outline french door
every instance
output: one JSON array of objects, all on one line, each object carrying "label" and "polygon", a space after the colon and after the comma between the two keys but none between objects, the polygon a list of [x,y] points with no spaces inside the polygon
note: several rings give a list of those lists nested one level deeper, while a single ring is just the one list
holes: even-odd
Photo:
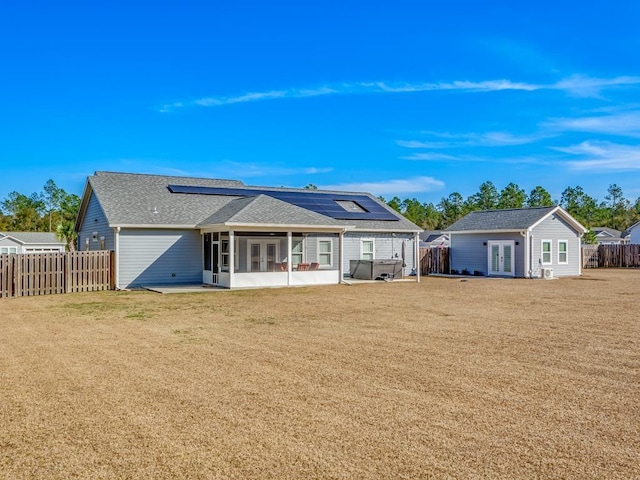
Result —
[{"label": "french door", "polygon": [[249,240],[249,257],[248,261],[249,271],[254,272],[262,272],[275,271],[275,269],[277,258],[278,243],[271,241],[263,240],[259,241],[255,240]]},{"label": "french door", "polygon": [[507,241],[488,241],[488,275],[515,276],[515,265],[514,258],[515,242],[511,240]]}]

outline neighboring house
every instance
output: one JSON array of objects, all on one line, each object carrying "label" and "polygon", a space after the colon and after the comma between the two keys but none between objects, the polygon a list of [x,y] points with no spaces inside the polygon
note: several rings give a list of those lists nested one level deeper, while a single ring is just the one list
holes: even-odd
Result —
[{"label": "neighboring house", "polygon": [[451,268],[460,272],[465,269],[471,273],[478,271],[483,275],[534,278],[545,276],[575,276],[581,274],[581,237],[587,230],[569,214],[559,206],[547,207],[480,211],[473,212],[456,222],[446,230],[450,234]]},{"label": "neighboring house", "polygon": [[204,283],[228,288],[320,284],[337,284],[350,273],[350,260],[397,260],[404,276],[417,270],[418,235],[421,229],[370,194],[286,188],[250,187],[239,181],[105,172],[98,172],[88,178],[83,194],[76,226],[79,250],[109,249],[115,252],[116,288],[158,285]]},{"label": "neighboring house", "polygon": [[55,233],[41,232],[0,232],[0,254],[23,253],[61,252],[64,252],[66,248],[66,243],[58,239]]},{"label": "neighboring house", "polygon": [[441,231],[426,230],[419,234],[420,242],[420,247],[426,248],[443,247],[449,247],[449,233]]},{"label": "neighboring house", "polygon": [[597,244],[602,245],[609,245],[613,244],[615,245],[628,244],[630,239],[629,231],[622,232],[618,230],[606,227],[591,227],[590,230],[594,232],[595,236],[596,236]]},{"label": "neighboring house", "polygon": [[627,230],[629,237],[629,243],[634,244],[640,244],[640,222],[637,222],[637,223],[628,228]]}]

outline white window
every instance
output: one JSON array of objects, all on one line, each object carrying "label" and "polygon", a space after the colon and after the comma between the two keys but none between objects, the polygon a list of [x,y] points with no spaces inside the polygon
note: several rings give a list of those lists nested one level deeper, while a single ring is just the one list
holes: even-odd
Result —
[{"label": "white window", "polygon": [[566,240],[558,240],[558,263],[561,264],[567,264],[568,262],[568,241]]},{"label": "white window", "polygon": [[292,255],[291,253],[292,261],[292,265],[296,265],[304,262],[304,243],[303,239],[293,238],[292,241]]},{"label": "white window", "polygon": [[374,260],[374,239],[361,239],[361,259],[366,260]]},{"label": "white window", "polygon": [[229,254],[230,256],[229,247],[229,240],[224,238],[221,242],[221,267],[222,271],[228,271],[229,269]]},{"label": "white window", "polygon": [[544,264],[548,265],[552,263],[552,241],[550,240],[542,240],[541,246],[542,252],[542,264]]},{"label": "white window", "polygon": [[0,254],[17,254],[17,247],[0,247]]},{"label": "white window", "polygon": [[[222,237],[220,244],[221,267],[221,271],[229,272],[229,259],[230,255],[229,244],[229,238]],[[235,260],[234,262],[236,271],[239,267],[239,239],[236,237],[234,242],[235,246],[234,256]]]},{"label": "white window", "polygon": [[327,267],[332,267],[332,257],[333,241],[329,239],[318,239],[318,262],[320,266]]}]

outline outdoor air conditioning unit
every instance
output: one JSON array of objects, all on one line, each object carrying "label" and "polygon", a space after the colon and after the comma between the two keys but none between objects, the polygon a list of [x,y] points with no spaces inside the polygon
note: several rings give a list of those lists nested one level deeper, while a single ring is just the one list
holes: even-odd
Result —
[{"label": "outdoor air conditioning unit", "polygon": [[543,268],[541,272],[542,278],[545,279],[550,279],[554,278],[554,274],[553,269],[549,268]]}]

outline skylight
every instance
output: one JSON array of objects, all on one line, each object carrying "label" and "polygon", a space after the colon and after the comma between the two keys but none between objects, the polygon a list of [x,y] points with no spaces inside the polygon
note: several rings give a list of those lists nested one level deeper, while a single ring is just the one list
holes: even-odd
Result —
[{"label": "skylight", "polygon": [[345,211],[350,212],[367,212],[367,210],[362,207],[357,203],[355,201],[345,200],[335,200],[336,203],[342,207]]}]

